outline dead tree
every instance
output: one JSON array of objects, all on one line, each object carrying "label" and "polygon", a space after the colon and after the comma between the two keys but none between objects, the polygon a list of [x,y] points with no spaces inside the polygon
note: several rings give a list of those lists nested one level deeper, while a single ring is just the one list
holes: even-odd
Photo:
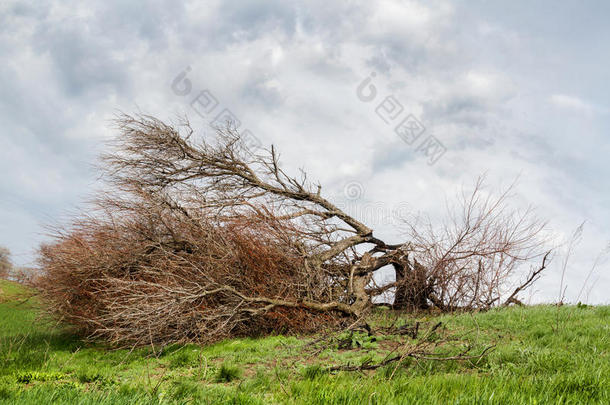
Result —
[{"label": "dead tree", "polygon": [[[117,140],[118,153],[106,155],[103,160],[111,169],[109,178],[114,186],[128,193],[147,193],[186,218],[196,219],[200,212],[212,215],[220,222],[242,217],[255,216],[271,222],[290,223],[289,228],[293,230],[291,237],[296,238],[303,249],[304,266],[314,275],[325,274],[342,284],[345,297],[333,305],[347,313],[360,316],[371,301],[366,289],[373,272],[391,263],[397,262],[405,253],[406,244],[388,245],[373,235],[373,230],[323,197],[321,185],[310,183],[304,171],[299,178],[289,176],[282,170],[274,147],[262,154],[252,154],[243,145],[237,132],[228,128],[218,133],[217,144],[203,142],[197,145],[189,141],[193,133],[188,123],[184,123],[185,135],[151,117],[137,117],[123,116],[119,121],[122,137]],[[370,246],[364,253],[358,253],[359,246]]]},{"label": "dead tree", "polygon": [[[122,115],[116,120],[120,136],[114,142],[112,151],[101,159],[108,192],[97,197],[94,211],[57,234],[56,242],[41,248],[40,262],[45,274],[38,283],[56,311],[91,334],[117,342],[143,343],[188,340],[213,340],[228,336],[250,335],[284,328],[289,331],[316,330],[322,325],[340,324],[342,318],[359,318],[370,308],[373,297],[394,288],[396,308],[424,309],[432,305],[444,310],[460,307],[477,308],[493,306],[502,294],[500,289],[519,264],[535,257],[541,245],[536,237],[541,228],[527,216],[506,215],[501,200],[481,200],[479,183],[460,216],[452,215],[439,235],[430,224],[410,223],[409,241],[390,245],[375,236],[372,229],[325,198],[320,185],[309,181],[304,171],[296,178],[283,171],[275,147],[261,152],[250,152],[232,127],[219,131],[214,142],[196,140],[188,121],[172,127],[152,117]],[[398,274],[395,282],[380,286],[373,285],[373,273],[390,264]]]}]

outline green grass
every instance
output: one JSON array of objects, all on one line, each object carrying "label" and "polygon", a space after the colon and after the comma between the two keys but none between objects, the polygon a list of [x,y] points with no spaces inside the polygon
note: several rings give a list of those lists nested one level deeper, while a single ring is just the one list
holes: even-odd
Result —
[{"label": "green grass", "polygon": [[[437,346],[437,353],[450,353],[470,343],[473,354],[492,344],[495,348],[488,356],[476,361],[428,361],[407,359],[398,367],[393,364],[372,372],[351,372],[329,373],[325,367],[332,364],[361,364],[369,360],[375,362],[384,357],[398,338],[372,339],[364,334],[342,334],[339,339],[351,339],[352,349],[337,350],[337,344],[327,348],[312,343],[313,337],[275,336],[257,339],[234,339],[203,347],[195,345],[174,345],[162,348],[143,347],[132,350],[112,350],[103,346],[84,342],[72,334],[69,329],[43,316],[35,296],[27,299],[27,291],[12,283],[0,280],[0,404],[45,404],[49,403],[114,404],[224,403],[229,404],[267,404],[271,403],[300,404],[552,404],[610,404],[610,307],[572,306],[541,306],[500,309],[476,314],[407,316],[379,310],[368,322],[375,325],[423,322],[420,340],[425,338],[425,326],[443,322],[443,327],[425,339],[437,344],[448,338],[457,339],[453,344]],[[417,343],[405,337],[404,344]]]}]

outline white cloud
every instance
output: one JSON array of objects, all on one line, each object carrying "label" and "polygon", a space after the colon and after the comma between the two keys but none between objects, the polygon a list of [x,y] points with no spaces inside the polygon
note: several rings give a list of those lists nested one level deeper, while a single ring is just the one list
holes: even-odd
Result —
[{"label": "white cloud", "polygon": [[554,94],[549,97],[549,101],[554,105],[560,108],[571,110],[582,113],[590,114],[594,113],[598,109],[593,105],[585,101],[578,97],[569,95],[561,94]]}]

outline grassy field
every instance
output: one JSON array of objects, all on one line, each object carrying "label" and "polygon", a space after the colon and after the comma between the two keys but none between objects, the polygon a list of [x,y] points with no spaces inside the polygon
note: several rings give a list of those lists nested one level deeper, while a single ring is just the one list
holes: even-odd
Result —
[{"label": "grassy field", "polygon": [[[354,348],[338,349],[337,340],[345,341],[349,335],[345,334],[328,343],[315,342],[315,337],[276,336],[257,339],[233,339],[209,346],[179,345],[162,348],[139,348],[132,350],[113,350],[81,341],[66,328],[44,317],[35,298],[24,299],[22,287],[0,280],[0,403],[60,403],[97,404],[148,403],[307,404],[471,404],[610,403],[610,307],[570,306],[542,306],[502,309],[477,314],[408,316],[380,310],[368,321],[374,325],[422,323],[422,330],[417,339],[390,337],[371,338],[365,332],[349,336]],[[329,373],[326,369],[329,365],[378,362],[397,348],[416,344],[426,338],[439,354],[455,354],[470,344],[472,354],[480,353],[484,348],[495,345],[486,357],[471,360],[441,361],[407,358],[374,371]],[[439,322],[443,325],[430,334],[425,332]]]}]

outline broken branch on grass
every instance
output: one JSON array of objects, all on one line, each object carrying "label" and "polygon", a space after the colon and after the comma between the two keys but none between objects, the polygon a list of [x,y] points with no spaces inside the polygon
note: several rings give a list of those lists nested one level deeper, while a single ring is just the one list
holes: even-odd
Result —
[{"label": "broken branch on grass", "polygon": [[468,351],[452,356],[438,356],[433,353],[419,352],[416,349],[412,351],[408,351],[402,354],[384,360],[378,363],[372,363],[368,361],[358,366],[346,365],[341,365],[333,366],[328,368],[328,372],[339,371],[359,371],[374,370],[385,366],[395,362],[400,362],[406,358],[409,357],[422,360],[441,361],[449,361],[454,360],[458,361],[469,360],[477,360],[483,357],[496,346],[494,345],[486,347],[479,355],[467,355]]}]

